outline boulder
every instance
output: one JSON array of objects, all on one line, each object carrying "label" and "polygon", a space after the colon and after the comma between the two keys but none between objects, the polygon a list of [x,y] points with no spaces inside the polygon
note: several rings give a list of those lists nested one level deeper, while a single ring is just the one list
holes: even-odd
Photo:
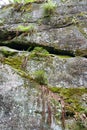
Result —
[{"label": "boulder", "polygon": [[1,63],[0,64],[0,130],[10,130],[12,129],[17,130],[17,129],[21,130],[28,129],[32,130],[37,129],[35,130],[40,130],[40,123],[41,117],[40,113],[38,117],[37,113],[36,115],[35,112],[38,108],[39,111],[39,107],[34,103],[37,103],[38,93],[38,89],[34,88],[36,85],[30,81],[26,79],[23,78],[17,74],[11,66],[5,65]]},{"label": "boulder", "polygon": [[67,58],[66,56],[64,57],[65,56],[61,57],[63,56],[45,57],[44,58],[42,57],[37,56],[32,59],[30,59],[27,63],[27,72],[28,72],[32,75],[34,76],[35,71],[44,70],[47,76],[47,78],[49,86],[53,86],[60,87],[69,88],[74,87],[76,88],[84,86],[86,89],[87,87],[87,60],[86,58],[76,57],[73,58],[72,56],[71,58],[69,57]]},{"label": "boulder", "polygon": [[[1,23],[0,28],[0,45],[5,45],[17,49],[19,45],[23,49],[24,47],[27,48],[30,46],[42,46],[46,48],[51,48],[55,51],[56,49],[59,53],[61,50],[61,52],[65,51],[74,55],[87,56],[87,9],[87,4],[84,0],[82,3],[81,1],[75,2],[77,1],[66,3],[68,2],[63,3],[56,1],[58,4],[53,15],[47,16],[47,14],[44,14],[44,3],[31,3],[23,5],[24,4],[13,5],[9,5],[6,7],[2,7],[0,10],[0,19]],[[33,31],[31,30],[24,31],[19,29],[20,25],[21,26],[26,28],[32,25],[33,27]]]}]

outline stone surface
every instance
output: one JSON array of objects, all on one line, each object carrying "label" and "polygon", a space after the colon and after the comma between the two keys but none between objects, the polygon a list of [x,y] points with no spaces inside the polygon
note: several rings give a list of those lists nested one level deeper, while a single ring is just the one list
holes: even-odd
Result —
[{"label": "stone surface", "polygon": [[0,63],[0,130],[12,130],[10,129],[17,130],[22,130],[27,129],[32,130],[37,129],[35,130],[40,130],[40,125],[41,115],[39,114],[35,114],[35,112],[38,108],[39,111],[39,107],[37,105],[38,91],[35,87],[34,83],[32,83],[28,80],[21,77],[9,66],[8,65],[4,65]]},{"label": "stone surface", "polygon": [[[41,46],[50,48],[51,47],[54,49],[62,51],[62,50],[72,52],[74,56],[75,55],[78,55],[78,50],[80,51],[80,55],[83,56],[87,56],[87,10],[87,2],[84,0],[85,1],[81,1],[75,2],[77,1],[69,2],[70,3],[65,2],[65,4],[58,1],[56,1],[58,4],[57,8],[54,15],[50,17],[44,16],[44,11],[43,2],[42,4],[36,3],[24,5],[16,5],[18,6],[9,5],[0,9],[0,21],[3,21],[1,22],[0,31],[0,45],[4,45],[9,46],[15,48],[18,48],[19,44],[21,46],[30,46],[41,45]],[[29,36],[29,32],[22,32],[17,30],[18,25],[22,25],[27,26],[32,24],[34,26],[35,32],[34,32],[30,35]],[[85,53],[83,53],[84,51],[85,49]],[[15,47],[14,46],[15,43]]]},{"label": "stone surface", "polygon": [[[68,3],[69,2],[62,3],[61,0],[54,0],[58,4],[54,14],[49,17],[44,13],[43,2],[31,3],[25,5],[21,4],[12,5],[14,4],[5,6],[0,9],[0,130],[49,130],[62,130],[61,122],[58,117],[57,123],[54,117],[56,114],[53,106],[56,106],[52,101],[49,107],[49,97],[55,97],[55,94],[49,91],[50,92],[42,94],[44,90],[46,92],[47,88],[39,85],[35,82],[35,72],[42,70],[45,72],[48,83],[48,87],[54,87],[57,89],[58,87],[69,88],[87,88],[87,1],[85,0],[81,1],[77,0],[78,1],[74,0]],[[76,102],[71,100],[67,103],[73,105],[74,110],[73,113],[78,117],[78,113],[77,111],[78,109],[81,116],[79,118],[81,123],[87,128],[87,122],[86,124],[87,117],[87,113],[85,108],[87,107],[86,99],[87,97],[86,90],[82,95],[81,99],[79,99],[81,103],[80,109],[78,104],[73,104]],[[36,46],[41,46],[50,52],[52,54],[45,54],[39,51],[34,53],[33,52],[24,51],[22,50],[32,50]],[[27,26],[33,26],[33,31],[24,31],[18,30],[18,25]],[[61,115],[61,106],[58,100],[57,102],[57,116]],[[48,125],[49,113],[50,109],[52,109],[51,121],[52,121],[50,125]],[[74,124],[69,120],[70,128]],[[75,110],[74,105],[79,108]],[[69,108],[68,113],[72,112]],[[75,127],[76,130],[81,128]],[[79,94],[76,98],[81,96]],[[21,49],[22,51],[17,51]],[[77,57],[70,57],[75,56]],[[82,129],[85,130],[85,128]]]},{"label": "stone surface", "polygon": [[[17,74],[17,73],[12,67],[5,64],[0,63],[0,130],[22,130],[26,129],[31,130],[39,130],[43,129],[48,130],[49,127],[49,130],[57,130],[57,129],[62,130],[62,129],[61,125],[58,125],[52,117],[52,121],[50,127],[47,121],[48,116],[47,105],[47,100],[44,100],[46,106],[44,107],[46,116],[42,114],[43,112],[43,98],[44,98],[42,94],[43,92],[41,88],[34,82],[29,81],[29,79],[25,78],[23,78]],[[56,129],[54,129],[55,127]]]},{"label": "stone surface", "polygon": [[48,83],[50,86],[63,87],[69,88],[70,87],[78,87],[85,86],[83,87],[87,88],[87,59],[85,58],[75,57],[77,58],[59,58],[56,56],[54,57],[43,57],[45,58],[38,57],[37,59],[37,57],[28,61],[27,66],[27,71],[32,74],[34,74],[35,71],[39,70],[43,70],[45,71],[47,75]]},{"label": "stone surface", "polygon": [[[46,119],[49,119],[48,113],[49,113],[47,108],[48,106],[48,97],[50,100],[51,92],[50,92],[47,96],[45,92],[43,96],[43,90],[46,91],[46,88],[43,89],[43,87],[37,86],[38,85],[34,82],[29,81],[29,79],[25,78],[22,77],[17,74],[17,70],[16,72],[12,67],[5,64],[0,63],[0,130],[12,130],[10,129],[17,130],[22,130],[26,129],[31,130],[42,130],[40,129],[49,130],[62,130],[61,122],[60,122],[59,118],[57,119],[59,123],[58,124],[54,118],[54,116],[56,113],[53,115],[51,115],[51,123],[49,127],[48,120]],[[58,64],[57,63],[60,62],[56,57],[55,60],[53,62],[54,65],[56,60],[57,61],[59,62],[55,63],[57,64],[55,65],[59,72],[63,66],[62,65],[62,60],[59,66]],[[61,112],[61,108],[58,102],[57,103],[55,106],[55,110],[57,104],[57,115],[59,114],[60,116]],[[73,122],[72,121],[68,120],[66,120],[66,127],[65,130],[68,128],[69,130],[69,128],[67,125],[72,126],[73,124]],[[50,75],[49,72],[49,70],[53,68],[51,64],[50,66],[51,68],[48,67],[46,63],[47,68],[45,68],[45,71],[48,72],[49,76],[49,78],[50,78],[52,71],[50,71]],[[80,100],[84,101],[82,102],[85,103],[86,103],[87,94],[83,94]],[[33,67],[33,63],[34,63],[34,68],[31,68],[31,71],[35,71],[33,70],[36,69],[35,65],[38,65],[35,62],[32,63],[31,61]],[[65,66],[68,64],[71,64],[72,60],[69,60],[67,64]],[[84,123],[83,119],[82,122],[80,122],[84,124],[85,128],[86,126],[86,122]],[[50,106],[53,111],[53,113],[50,114],[52,114],[54,113],[54,107]],[[37,66],[37,69],[43,65],[39,64],[39,66]],[[78,126],[75,124],[76,125],[74,128],[75,130]],[[81,74],[81,72],[83,71],[79,70],[79,74]],[[52,76],[55,76],[55,72],[54,70],[54,75]],[[87,104],[83,104],[84,107]],[[63,77],[63,78],[65,77],[66,78],[65,74]],[[68,80],[69,79],[70,75],[69,74]],[[43,116],[43,111],[45,112],[44,114]],[[83,130],[86,130],[84,127]],[[53,106],[55,105],[51,104],[49,105],[53,105]],[[45,63],[42,64],[45,65]],[[83,68],[85,69],[84,66]],[[75,74],[74,77],[76,74],[75,72]],[[45,107],[44,105],[45,102]],[[46,101],[45,99],[46,97]],[[75,121],[74,122],[75,123],[76,123]],[[80,130],[80,128],[78,129]],[[57,78],[57,75],[56,76]],[[77,81],[77,78],[76,79]],[[73,79],[72,80],[73,82]],[[52,82],[53,84],[53,81]]]}]

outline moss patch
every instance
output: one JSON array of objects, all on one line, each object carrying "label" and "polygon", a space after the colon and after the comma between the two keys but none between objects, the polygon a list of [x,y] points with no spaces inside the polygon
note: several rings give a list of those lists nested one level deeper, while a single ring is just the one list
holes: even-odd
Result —
[{"label": "moss patch", "polygon": [[24,56],[17,56],[13,57],[5,58],[2,60],[0,60],[2,62],[5,64],[7,64],[13,67],[16,72],[17,73],[21,76],[30,80],[33,80],[35,82],[31,76],[30,77],[29,73],[27,73],[23,67],[22,67],[24,63],[23,60],[24,62]]},{"label": "moss patch", "polygon": [[29,57],[31,58],[29,59],[34,59],[39,60],[43,58],[47,58],[46,57],[48,58],[50,56],[49,52],[42,47],[35,47],[33,51],[31,53]]},{"label": "moss patch", "polygon": [[65,104],[66,117],[67,116],[75,116],[73,115],[77,112],[82,113],[83,111],[83,114],[86,110],[86,109],[82,104],[82,99],[81,99],[83,94],[85,94],[86,93],[87,95],[87,89],[83,87],[79,88],[59,88],[53,87],[49,89],[51,90],[51,91],[55,93],[57,93],[64,98]]},{"label": "moss patch", "polygon": [[[42,60],[44,56],[44,51],[42,55],[41,54],[39,58],[39,54],[34,53],[35,50],[36,53],[36,48],[31,54],[32,55],[27,56],[23,55],[21,56],[17,56],[5,58],[4,57],[2,61],[2,58],[0,61],[4,63],[4,64],[8,64],[9,65],[13,67],[11,68],[14,68],[16,72],[17,73],[21,76],[30,80],[32,80],[38,84],[47,84],[47,80],[45,76],[45,74],[43,70],[42,71],[38,71],[34,73],[35,77],[33,78],[30,74],[26,72],[27,61],[32,59],[35,60],[33,58],[35,58],[36,61],[37,59],[34,57],[38,57],[36,56],[38,55],[39,60]],[[46,51],[45,53],[47,54]],[[45,58],[44,60],[46,60]]]},{"label": "moss patch", "polygon": [[47,85],[47,77],[44,70],[37,70],[39,71],[35,71],[34,76],[35,78],[34,79],[41,85]]},{"label": "moss patch", "polygon": [[10,58],[12,57],[9,58],[5,58],[4,63],[5,63],[11,66],[16,69],[20,69],[22,64],[22,61],[23,57],[19,56],[21,57],[16,57],[18,56],[14,57]]},{"label": "moss patch", "polygon": [[43,5],[44,11],[44,16],[50,16],[54,14],[57,7],[57,6],[56,2],[52,2],[51,0],[47,0],[49,1]]},{"label": "moss patch", "polygon": [[63,59],[71,58],[71,56],[65,55],[58,55],[58,58]]},{"label": "moss patch", "polygon": [[30,26],[24,26],[20,25],[15,29],[19,32],[25,32],[31,35],[32,34],[36,32],[36,30],[33,24],[28,25]]}]

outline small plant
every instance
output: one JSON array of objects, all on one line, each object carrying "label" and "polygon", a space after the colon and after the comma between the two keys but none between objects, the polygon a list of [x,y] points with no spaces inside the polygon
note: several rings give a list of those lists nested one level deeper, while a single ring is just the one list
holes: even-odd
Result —
[{"label": "small plant", "polygon": [[43,7],[44,7],[44,15],[46,16],[50,16],[54,14],[55,12],[55,10],[57,6],[56,7],[56,2],[52,2],[51,0],[48,0],[48,3],[45,3]]},{"label": "small plant", "polygon": [[30,34],[30,35],[34,33],[35,31],[35,27],[33,25],[25,26],[20,25],[15,29],[18,31],[26,32]]},{"label": "small plant", "polygon": [[37,82],[41,85],[47,85],[47,78],[44,70],[38,70],[34,73],[34,77]]}]

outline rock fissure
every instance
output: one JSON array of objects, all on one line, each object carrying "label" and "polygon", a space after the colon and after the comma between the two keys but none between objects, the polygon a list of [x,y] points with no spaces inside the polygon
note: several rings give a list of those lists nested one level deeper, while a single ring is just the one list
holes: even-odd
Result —
[{"label": "rock fissure", "polygon": [[[13,42],[13,43],[6,45],[5,43],[4,45],[13,49],[15,49],[21,51],[29,51],[29,52],[33,50],[34,50],[35,47],[42,47],[46,50],[51,54],[58,55],[64,55],[72,57],[75,57],[75,55],[72,51],[64,50],[59,50],[52,47],[44,46],[38,46],[38,43],[37,45],[33,43],[32,47],[30,43],[30,47],[29,44],[24,45],[21,43],[17,43]],[[0,45],[3,46],[3,44]]]}]

